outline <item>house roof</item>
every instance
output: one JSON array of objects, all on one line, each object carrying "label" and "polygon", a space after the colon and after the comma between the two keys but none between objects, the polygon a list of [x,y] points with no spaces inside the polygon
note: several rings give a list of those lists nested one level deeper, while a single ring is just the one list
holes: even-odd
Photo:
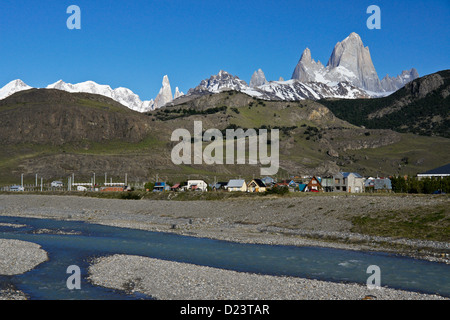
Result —
[{"label": "house roof", "polygon": [[249,183],[254,182],[258,185],[256,186],[262,187],[266,187],[266,186],[262,180],[260,179],[254,179]]},{"label": "house roof", "polygon": [[180,184],[176,184],[171,187],[175,189],[180,187]]},{"label": "house roof", "polygon": [[212,186],[217,189],[222,187],[227,186],[228,182],[218,182]]},{"label": "house roof", "polygon": [[353,172],[341,172],[341,174],[342,174],[344,178],[346,178],[351,174],[355,175],[357,178],[362,178],[362,176],[357,173]]},{"label": "house roof", "polygon": [[233,179],[229,181],[227,185],[228,188],[237,188],[235,187],[240,188],[244,185],[245,185],[245,180]]},{"label": "house roof", "polygon": [[421,174],[428,175],[449,175],[450,173],[450,162],[449,164],[430,170]]},{"label": "house roof", "polygon": [[375,179],[374,182],[374,188],[375,190],[392,189],[392,184],[390,179],[386,178],[384,179]]}]

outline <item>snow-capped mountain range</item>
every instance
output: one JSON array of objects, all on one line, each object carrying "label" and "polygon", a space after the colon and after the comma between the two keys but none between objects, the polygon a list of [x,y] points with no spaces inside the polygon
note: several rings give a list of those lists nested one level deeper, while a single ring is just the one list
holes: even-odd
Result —
[{"label": "snow-capped mountain range", "polygon": [[310,49],[306,48],[293,72],[291,80],[285,81],[281,78],[277,81],[268,82],[262,70],[258,69],[252,76],[249,85],[244,81],[223,71],[202,81],[197,87],[189,90],[187,96],[209,93],[215,93],[226,90],[237,90],[258,98],[270,100],[285,100],[290,101],[294,100],[332,98],[345,98],[349,99],[385,96],[400,89],[407,83],[420,76],[414,68],[408,71],[404,71],[396,77],[387,76],[380,81],[371,58],[369,48],[364,46],[360,36],[352,32],[346,39],[336,44],[326,67],[321,62],[312,60]]},{"label": "snow-capped mountain range", "polygon": [[[172,91],[167,74],[163,79],[161,90],[154,100],[145,101],[141,101],[138,95],[129,89],[121,87],[113,89],[108,85],[102,85],[92,81],[88,81],[76,84],[65,83],[64,81],[60,80],[47,86],[46,89],[56,89],[74,93],[79,92],[103,95],[112,99],[135,111],[142,112],[146,112],[154,110],[161,107],[179,97],[183,96],[185,94],[179,91],[178,86],[176,88],[174,96],[172,96]],[[12,81],[2,88],[0,90],[0,100],[5,98],[17,92],[30,89],[32,88],[19,79]]]},{"label": "snow-capped mountain range", "polygon": [[[160,108],[182,96],[190,97],[229,90],[236,90],[257,98],[268,100],[282,100],[291,101],[307,99],[317,100],[324,98],[344,98],[351,99],[384,96],[396,91],[409,82],[419,77],[416,69],[405,71],[395,77],[386,76],[380,81],[370,56],[369,48],[364,46],[360,36],[352,32],[346,39],[337,43],[333,50],[326,67],[319,61],[313,60],[309,48],[305,49],[293,72],[291,80],[284,81],[280,76],[279,81],[267,81],[264,72],[260,69],[254,72],[249,84],[223,70],[207,79],[201,81],[197,87],[190,89],[186,95],[177,88],[173,96],[168,76],[164,76],[159,94],[154,100],[142,101],[137,94],[126,88],[113,89],[107,85],[101,85],[91,81],[74,84],[66,83],[61,80],[46,87],[50,89],[57,89],[72,92],[83,92],[103,95],[109,97],[133,110],[140,112],[147,112]],[[32,88],[20,80],[14,80],[0,89],[0,100],[20,91]]]},{"label": "snow-capped mountain range", "polygon": [[240,79],[236,76],[234,76],[225,71],[221,70],[217,75],[213,75],[208,79],[203,80],[197,87],[189,90],[186,96],[195,96],[232,90],[239,91],[257,98],[267,100],[281,100],[292,101],[309,99],[314,100],[325,98],[347,98],[351,99],[360,98],[369,98],[370,96],[364,91],[346,82],[341,82],[331,86],[318,82],[312,82],[304,83],[298,80],[278,81],[268,82],[264,79],[257,80],[264,85],[251,87],[245,81]]}]

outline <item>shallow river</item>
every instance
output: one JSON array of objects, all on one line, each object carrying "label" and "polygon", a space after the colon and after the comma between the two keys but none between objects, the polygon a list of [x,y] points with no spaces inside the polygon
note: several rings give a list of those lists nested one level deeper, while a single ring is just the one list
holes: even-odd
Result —
[{"label": "shallow river", "polygon": [[[171,234],[105,226],[81,222],[9,217],[0,217],[0,223],[27,225],[19,228],[0,226],[0,238],[15,239],[37,243],[49,254],[49,261],[41,264],[31,271],[19,276],[0,276],[0,285],[11,284],[26,293],[30,299],[139,299],[152,298],[141,295],[128,295],[121,292],[94,286],[86,280],[90,258],[115,254],[139,255],[154,258],[253,273],[292,276],[339,282],[354,282],[365,284],[369,275],[366,269],[372,265],[379,266],[381,273],[381,286],[427,293],[436,293],[450,298],[450,266],[440,263],[424,261],[385,253],[373,253],[326,248],[243,244]],[[66,283],[68,277],[67,268],[72,265],[80,266],[82,276],[81,290],[68,290]],[[71,234],[56,234],[61,231],[67,232]],[[45,229],[45,233],[38,233]]]}]

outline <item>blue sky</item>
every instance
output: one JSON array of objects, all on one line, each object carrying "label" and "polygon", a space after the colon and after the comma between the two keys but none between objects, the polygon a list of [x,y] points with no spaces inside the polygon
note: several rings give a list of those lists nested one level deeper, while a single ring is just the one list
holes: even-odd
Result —
[{"label": "blue sky", "polygon": [[[184,92],[223,69],[248,82],[253,72],[259,68],[264,71],[268,80],[289,79],[304,49],[309,46],[314,59],[326,64],[336,43],[354,32],[360,34],[365,46],[369,46],[374,64],[380,79],[387,74],[392,76],[414,67],[423,75],[450,68],[450,35],[448,23],[450,19],[450,1],[363,1],[321,1],[283,0],[271,1],[199,0],[195,1],[109,0],[40,0],[0,0],[0,87],[12,80],[20,78],[32,87],[44,87],[61,79],[67,82],[74,83],[90,80],[113,87],[127,87],[146,100],[155,98],[161,86],[163,76],[168,74],[173,91],[177,85]],[[381,30],[369,30],[365,25],[370,15],[365,12],[372,3],[381,7]],[[71,4],[81,8],[81,30],[69,30],[65,24],[70,15],[65,12]]]}]

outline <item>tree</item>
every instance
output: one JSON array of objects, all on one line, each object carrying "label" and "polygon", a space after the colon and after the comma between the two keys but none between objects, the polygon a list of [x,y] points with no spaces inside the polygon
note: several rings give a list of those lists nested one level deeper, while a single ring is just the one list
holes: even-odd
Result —
[{"label": "tree", "polygon": [[149,191],[153,191],[154,187],[155,184],[151,182],[147,182],[144,186],[145,189]]}]

